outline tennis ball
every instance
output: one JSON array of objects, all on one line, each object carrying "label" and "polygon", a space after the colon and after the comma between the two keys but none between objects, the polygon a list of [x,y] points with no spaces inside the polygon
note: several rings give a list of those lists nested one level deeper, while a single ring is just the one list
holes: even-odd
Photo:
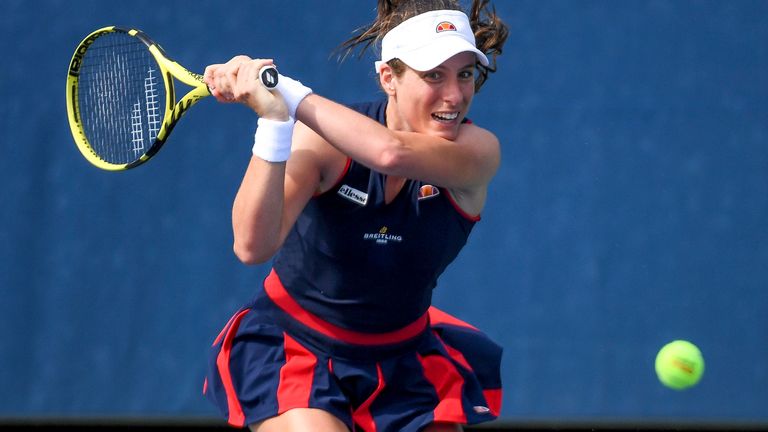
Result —
[{"label": "tennis ball", "polygon": [[677,390],[682,390],[691,387],[698,383],[704,371],[704,361],[701,353],[698,347],[689,341],[681,340],[675,340],[663,346],[656,356],[655,363],[655,369],[659,380],[667,387]]}]

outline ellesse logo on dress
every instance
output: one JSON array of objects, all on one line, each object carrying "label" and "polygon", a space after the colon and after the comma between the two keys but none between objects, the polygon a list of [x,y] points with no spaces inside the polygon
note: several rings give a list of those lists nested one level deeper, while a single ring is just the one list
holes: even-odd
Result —
[{"label": "ellesse logo on dress", "polygon": [[368,198],[368,194],[345,184],[338,189],[337,194],[353,202],[362,206],[366,205]]},{"label": "ellesse logo on dress", "polygon": [[420,187],[418,195],[418,200],[422,200],[438,196],[440,194],[440,190],[436,187],[432,185],[426,184]]}]

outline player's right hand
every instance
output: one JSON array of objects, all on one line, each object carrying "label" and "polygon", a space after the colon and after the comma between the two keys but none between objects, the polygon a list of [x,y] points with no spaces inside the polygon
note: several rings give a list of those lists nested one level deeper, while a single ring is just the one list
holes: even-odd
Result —
[{"label": "player's right hand", "polygon": [[233,58],[225,64],[213,64],[205,68],[204,79],[214,97],[221,103],[241,103],[249,107],[257,113],[260,117],[280,121],[285,121],[289,119],[289,113],[285,101],[279,92],[269,90],[260,80],[259,73],[264,66],[273,65],[272,59],[254,59],[241,55]]}]

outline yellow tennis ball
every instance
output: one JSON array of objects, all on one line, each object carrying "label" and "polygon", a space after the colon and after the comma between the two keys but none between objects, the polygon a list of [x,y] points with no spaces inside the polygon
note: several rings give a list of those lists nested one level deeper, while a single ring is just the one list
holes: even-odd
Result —
[{"label": "yellow tennis ball", "polygon": [[677,390],[682,390],[691,387],[698,383],[704,371],[704,361],[701,352],[698,347],[689,341],[681,340],[676,340],[667,344],[658,352],[655,362],[655,369],[659,380],[667,387]]}]

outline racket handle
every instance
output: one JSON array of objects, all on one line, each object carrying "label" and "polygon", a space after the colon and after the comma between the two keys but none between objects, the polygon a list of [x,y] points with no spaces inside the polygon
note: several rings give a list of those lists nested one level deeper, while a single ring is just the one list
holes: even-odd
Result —
[{"label": "racket handle", "polygon": [[272,65],[268,65],[261,68],[259,72],[259,77],[263,85],[269,89],[272,89],[276,87],[278,83],[278,72],[276,68]]}]

